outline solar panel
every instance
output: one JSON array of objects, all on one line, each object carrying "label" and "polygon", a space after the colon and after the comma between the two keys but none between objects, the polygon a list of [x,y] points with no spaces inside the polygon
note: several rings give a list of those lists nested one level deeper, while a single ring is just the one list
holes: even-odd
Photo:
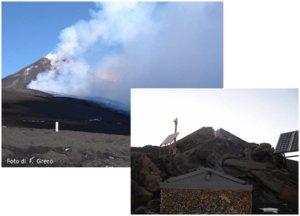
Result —
[{"label": "solar panel", "polygon": [[179,132],[176,133],[168,135],[166,139],[160,144],[163,145],[161,144],[166,144],[170,143],[178,136]]},{"label": "solar panel", "polygon": [[293,132],[282,133],[279,138],[276,148],[275,152],[278,153],[282,153],[298,151],[298,131],[291,131]]}]

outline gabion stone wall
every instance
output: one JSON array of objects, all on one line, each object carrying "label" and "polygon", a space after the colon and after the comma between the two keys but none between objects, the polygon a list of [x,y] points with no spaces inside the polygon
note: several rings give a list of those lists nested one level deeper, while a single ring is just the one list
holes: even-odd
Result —
[{"label": "gabion stone wall", "polygon": [[161,200],[160,213],[165,214],[230,214],[251,214],[252,206],[252,191],[225,191],[203,190],[181,189],[169,189],[161,188]]}]

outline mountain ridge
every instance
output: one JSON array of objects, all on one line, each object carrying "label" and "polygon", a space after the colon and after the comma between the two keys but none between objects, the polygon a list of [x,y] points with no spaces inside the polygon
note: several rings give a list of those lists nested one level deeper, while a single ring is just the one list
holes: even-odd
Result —
[{"label": "mountain ridge", "polygon": [[129,114],[131,108],[127,105],[117,101],[102,97],[83,96],[79,96],[68,94],[56,92],[46,91],[42,91],[35,89],[31,89],[27,87],[30,83],[36,79],[40,73],[46,73],[50,71],[55,70],[55,72],[59,73],[59,67],[60,63],[67,63],[70,61],[66,59],[58,60],[54,62],[46,57],[43,57],[35,62],[23,68],[15,73],[8,76],[2,79],[2,89],[19,90],[17,91],[23,90],[29,92],[29,90],[35,91],[39,91],[57,97],[73,98],[81,100],[91,101],[108,108],[111,108],[117,111],[123,112]]},{"label": "mountain ridge", "polygon": [[45,57],[43,57],[31,64],[21,69],[15,73],[8,76],[2,79],[2,88],[9,89],[26,89],[29,83],[37,78],[37,77],[39,73],[47,71],[51,69],[51,61]]},{"label": "mountain ridge", "polygon": [[25,67],[13,74],[2,79],[2,125],[9,127],[31,127],[35,128],[48,129],[52,128],[55,121],[61,121],[61,129],[88,132],[129,135],[130,133],[130,114],[128,108],[117,102],[108,99],[102,98],[93,99],[89,97],[81,97],[61,94],[52,92],[48,92],[27,88],[28,84],[32,81],[36,79],[39,74],[45,72],[54,70],[59,73],[59,68],[60,63],[69,62],[65,59],[54,62],[48,58],[43,57],[35,62]]}]

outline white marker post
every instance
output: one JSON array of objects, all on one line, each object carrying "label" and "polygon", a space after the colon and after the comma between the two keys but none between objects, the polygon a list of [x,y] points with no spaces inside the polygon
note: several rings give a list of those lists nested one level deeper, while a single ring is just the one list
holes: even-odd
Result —
[{"label": "white marker post", "polygon": [[58,132],[59,130],[59,122],[55,122],[55,132]]}]

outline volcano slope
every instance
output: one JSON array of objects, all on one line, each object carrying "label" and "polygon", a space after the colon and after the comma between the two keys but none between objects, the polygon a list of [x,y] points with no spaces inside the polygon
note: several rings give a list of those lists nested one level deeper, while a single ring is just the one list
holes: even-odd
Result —
[{"label": "volcano slope", "polygon": [[177,142],[177,154],[174,156],[167,155],[168,150],[165,149],[166,154],[159,156],[159,147],[155,146],[146,146],[141,148],[131,147],[131,209],[133,214],[150,213],[159,213],[160,205],[160,189],[159,184],[166,179],[194,171],[202,167],[208,167],[216,170],[239,178],[253,185],[252,202],[252,213],[264,213],[259,209],[269,207],[278,208],[278,213],[283,214],[298,214],[298,162],[292,161],[285,161],[281,155],[274,154],[274,150],[270,144],[264,143],[261,144],[249,143],[222,129],[216,131],[212,128],[206,128],[204,127],[185,137]]},{"label": "volcano slope", "polygon": [[[129,113],[110,108],[101,104],[86,100],[77,99],[69,97],[55,97],[50,94],[25,88],[41,72],[50,67],[49,62],[46,58],[42,58],[37,62],[2,80],[2,166],[54,166],[58,167],[63,166],[71,167],[90,166],[120,166],[122,167],[130,165],[130,117]],[[59,133],[54,132],[55,121],[59,122]],[[43,163],[43,160],[47,161],[51,163]]]}]

